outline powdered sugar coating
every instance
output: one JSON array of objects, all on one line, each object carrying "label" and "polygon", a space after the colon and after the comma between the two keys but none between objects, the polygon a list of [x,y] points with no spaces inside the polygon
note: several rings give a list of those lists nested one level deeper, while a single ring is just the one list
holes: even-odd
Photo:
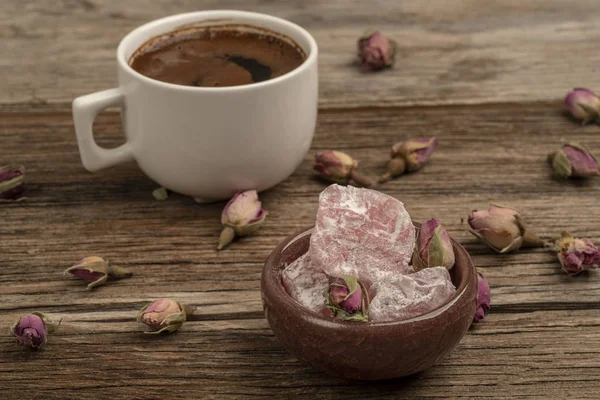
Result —
[{"label": "powdered sugar coating", "polygon": [[446,303],[454,294],[456,290],[451,281],[448,270],[442,266],[424,269],[410,275],[390,275],[381,279],[372,287],[374,295],[369,308],[369,316],[371,320],[376,322],[404,320],[416,317],[427,313]]},{"label": "powdered sugar coating", "polygon": [[324,273],[312,264],[308,251],[286,267],[282,272],[282,282],[287,292],[291,297],[304,306],[314,311],[325,313],[329,313],[324,304],[325,298],[324,294],[328,288],[329,284],[329,280],[325,273]]},{"label": "powdered sugar coating", "polygon": [[367,284],[375,282],[391,273],[404,274],[409,273],[409,265],[415,244],[415,230],[409,215],[400,201],[381,192],[349,186],[345,187],[335,184],[330,186],[320,194],[316,225],[311,237],[309,250],[313,264],[331,276],[353,275]]}]

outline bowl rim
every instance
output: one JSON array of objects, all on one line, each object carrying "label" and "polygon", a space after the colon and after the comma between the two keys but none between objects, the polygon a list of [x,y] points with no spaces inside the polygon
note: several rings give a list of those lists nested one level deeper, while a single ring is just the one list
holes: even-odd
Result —
[{"label": "bowl rim", "polygon": [[[379,327],[401,326],[435,319],[464,299],[467,292],[472,282],[476,282],[476,268],[469,254],[462,245],[452,238],[453,250],[460,253],[467,262],[465,276],[459,284],[454,295],[446,302],[428,313],[408,319],[396,321],[383,321],[375,322],[371,321],[360,323],[341,320],[332,316],[326,316],[304,306],[291,297],[286,291],[280,278],[281,274],[274,274],[274,262],[279,266],[282,253],[291,245],[303,237],[311,234],[315,225],[302,229],[284,239],[273,251],[265,262],[262,279],[263,285],[263,292],[274,290],[273,294],[281,300],[283,306],[311,318],[315,322],[338,327],[344,327],[350,329],[362,327],[374,328]],[[416,229],[420,229],[421,224],[412,222]]]}]

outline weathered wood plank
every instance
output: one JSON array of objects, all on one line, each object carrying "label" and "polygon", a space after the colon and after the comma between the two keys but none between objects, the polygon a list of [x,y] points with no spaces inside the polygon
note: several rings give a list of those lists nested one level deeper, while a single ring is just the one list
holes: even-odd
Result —
[{"label": "weathered wood plank", "polygon": [[[232,321],[190,321],[179,333],[166,337],[147,336],[139,333],[130,313],[121,313],[121,320],[103,321],[101,311],[95,314],[73,313],[43,351],[31,352],[16,346],[5,336],[0,337],[0,378],[4,400],[23,399],[23,393],[35,393],[39,399],[96,399],[101,396],[116,398],[178,399],[183,398],[219,399],[276,398],[334,399],[355,398],[367,399],[468,397],[473,398],[529,397],[540,398],[596,398],[600,385],[597,372],[600,367],[600,313],[580,310],[576,311],[550,311],[513,314],[493,313],[481,324],[472,328],[455,351],[439,365],[413,377],[378,383],[353,383],[323,375],[298,361],[288,354],[273,335],[264,319],[240,319]],[[5,326],[9,319],[2,313],[0,323]],[[52,370],[52,379],[48,379],[48,370]]]},{"label": "weathered wood plank", "polygon": [[[215,243],[220,227],[219,216],[223,203],[200,206],[184,196],[173,195],[165,202],[156,202],[150,194],[154,186],[132,163],[96,174],[86,173],[80,165],[69,114],[3,114],[0,119],[0,159],[28,166],[28,200],[0,205],[0,250],[3,274],[0,278],[3,311],[29,310],[41,306],[47,311],[75,312],[90,311],[109,303],[118,310],[135,309],[154,297],[171,296],[203,307],[206,319],[234,318],[242,312],[260,316],[259,279],[263,262],[277,243],[291,233],[313,223],[319,191],[326,186],[311,173],[310,162],[314,149],[343,148],[361,160],[365,172],[376,175],[385,163],[390,143],[412,135],[436,135],[441,142],[432,162],[421,171],[386,184],[380,189],[404,201],[416,222],[435,215],[448,225],[451,234],[467,247],[478,266],[485,267],[492,283],[494,307],[504,312],[565,309],[600,308],[600,279],[596,271],[573,279],[562,273],[553,253],[539,249],[499,257],[469,236],[460,220],[474,207],[484,207],[489,200],[515,205],[544,238],[556,237],[565,229],[600,240],[600,210],[597,205],[600,182],[574,183],[552,179],[544,155],[567,137],[587,142],[592,148],[600,149],[598,126],[579,127],[546,106],[519,106],[523,118],[513,119],[516,109],[483,106],[428,109],[408,109],[322,113],[313,149],[299,170],[290,179],[261,196],[271,216],[258,235],[242,239],[223,252],[215,252]],[[135,277],[87,293],[81,283],[60,274],[62,270],[78,259],[95,253],[134,270]],[[100,118],[96,128],[105,145],[116,145],[121,139],[119,115],[110,113]]]},{"label": "weathered wood plank", "polygon": [[[246,1],[242,3],[236,0],[173,0],[112,2],[95,0],[34,1],[3,1],[0,35],[3,41],[3,55],[0,65],[4,78],[0,84],[0,107],[5,110],[31,106],[67,109],[73,97],[112,87],[116,84],[115,50],[120,39],[133,28],[161,16],[206,9],[243,9],[267,13],[286,18],[307,28],[316,38],[320,46],[321,106],[327,108],[392,105],[461,104],[500,102],[542,101],[560,99],[572,86],[600,87],[600,79],[595,68],[599,61],[595,45],[600,38],[600,27],[595,23],[600,16],[600,11],[594,2],[565,0],[543,1],[502,0],[491,3],[473,0],[404,2],[328,1]],[[354,64],[355,42],[362,31],[371,27],[382,29],[399,42],[398,64],[394,69],[377,74],[365,74]]]}]

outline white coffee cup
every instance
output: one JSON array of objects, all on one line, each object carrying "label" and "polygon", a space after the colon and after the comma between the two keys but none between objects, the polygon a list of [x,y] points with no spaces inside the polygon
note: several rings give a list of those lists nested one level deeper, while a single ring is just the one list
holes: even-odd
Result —
[{"label": "white coffee cup", "polygon": [[[318,102],[317,44],[312,36],[298,25],[276,17],[257,13],[237,11],[201,11],[162,18],[141,26],[130,33],[119,44],[117,51],[119,87],[80,97],[73,101],[73,115],[79,148],[83,165],[92,172],[134,159],[145,173],[160,185],[170,190],[195,197],[199,201],[214,201],[228,198],[237,191],[249,189],[265,190],[281,182],[294,172],[308,151],[315,131]],[[243,24],[265,29],[287,36],[303,49],[308,57],[301,65],[287,74],[262,82],[239,86],[211,88],[176,85],[154,80],[133,70],[128,62],[132,54],[149,39],[185,26],[209,26]],[[92,130],[93,121],[98,113],[111,106],[120,106],[126,143],[114,149],[102,148],[95,143]]]}]

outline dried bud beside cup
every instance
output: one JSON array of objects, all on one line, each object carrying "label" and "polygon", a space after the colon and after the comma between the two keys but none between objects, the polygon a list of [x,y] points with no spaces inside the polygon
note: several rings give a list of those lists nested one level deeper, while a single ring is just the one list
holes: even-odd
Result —
[{"label": "dried bud beside cup", "polygon": [[600,166],[596,159],[586,147],[578,143],[571,142],[566,144],[559,150],[548,155],[548,160],[551,165],[555,175],[564,178],[587,178],[600,175]]},{"label": "dried bud beside cup", "polygon": [[54,333],[61,322],[55,323],[48,317],[44,314],[39,312],[34,312],[29,315],[23,316],[12,325],[11,332],[16,338],[18,343],[32,349],[37,349],[43,347],[47,340],[48,333]]},{"label": "dried bud beside cup", "polygon": [[247,190],[249,191],[240,192],[234,195],[232,199],[228,202],[222,212],[221,218],[221,222],[224,228],[221,232],[217,249],[220,250],[232,242],[235,236],[244,236],[249,235],[257,231],[265,220],[268,213],[263,209],[256,190]]},{"label": "dried bud beside cup", "polygon": [[418,138],[396,143],[392,146],[391,159],[388,164],[386,173],[381,176],[379,180],[380,184],[386,182],[392,178],[399,176],[407,172],[413,172],[419,170],[430,158],[437,146],[437,139],[433,138]]},{"label": "dried bud beside cup", "polygon": [[542,247],[547,244],[542,240],[530,229],[525,226],[518,211],[510,207],[491,204],[489,210],[474,210],[468,218],[468,223],[470,227],[469,232],[498,253],[505,253],[515,251],[523,247]]},{"label": "dried bud beside cup", "polygon": [[147,305],[140,310],[137,317],[137,322],[142,323],[149,327],[153,331],[145,332],[146,334],[171,333],[177,331],[185,323],[187,318],[195,311],[196,307],[181,304],[170,299],[165,298],[161,298]]},{"label": "dried bud beside cup", "polygon": [[92,256],[83,259],[71,267],[65,270],[65,274],[70,274],[89,283],[88,284],[87,289],[92,289],[105,283],[109,278],[118,279],[128,278],[132,276],[132,273],[127,269],[122,267],[109,265],[107,261],[100,257]]},{"label": "dried bud beside cup", "polygon": [[397,44],[394,40],[388,38],[378,31],[368,31],[360,37],[357,43],[358,51],[358,58],[363,67],[369,70],[379,70],[384,68],[391,67],[394,63],[396,54]]},{"label": "dried bud beside cup", "polygon": [[420,229],[412,260],[413,268],[417,271],[425,268],[442,266],[449,270],[452,269],[455,263],[455,256],[450,236],[437,219],[433,218],[425,222]]},{"label": "dried bud beside cup", "polygon": [[600,98],[591,90],[584,88],[576,88],[567,94],[564,101],[565,107],[575,119],[581,120],[583,124],[593,121],[597,121],[600,115]]},{"label": "dried bud beside cup", "polygon": [[588,238],[579,239],[574,237],[569,232],[563,232],[560,240],[556,244],[557,256],[564,272],[571,276],[574,276],[580,273],[600,266],[600,249]]},{"label": "dried bud beside cup", "polygon": [[358,162],[349,155],[343,152],[333,150],[329,150],[316,153],[313,168],[317,173],[328,181],[344,185],[348,184],[352,181],[361,186],[368,187],[373,185],[373,181],[359,172],[357,168]]},{"label": "dried bud beside cup", "polygon": [[337,278],[330,278],[330,282],[328,290],[325,294],[326,300],[326,307],[330,309],[336,317],[349,321],[368,322],[368,308],[369,302],[368,291],[361,282],[352,276],[344,276]]}]

